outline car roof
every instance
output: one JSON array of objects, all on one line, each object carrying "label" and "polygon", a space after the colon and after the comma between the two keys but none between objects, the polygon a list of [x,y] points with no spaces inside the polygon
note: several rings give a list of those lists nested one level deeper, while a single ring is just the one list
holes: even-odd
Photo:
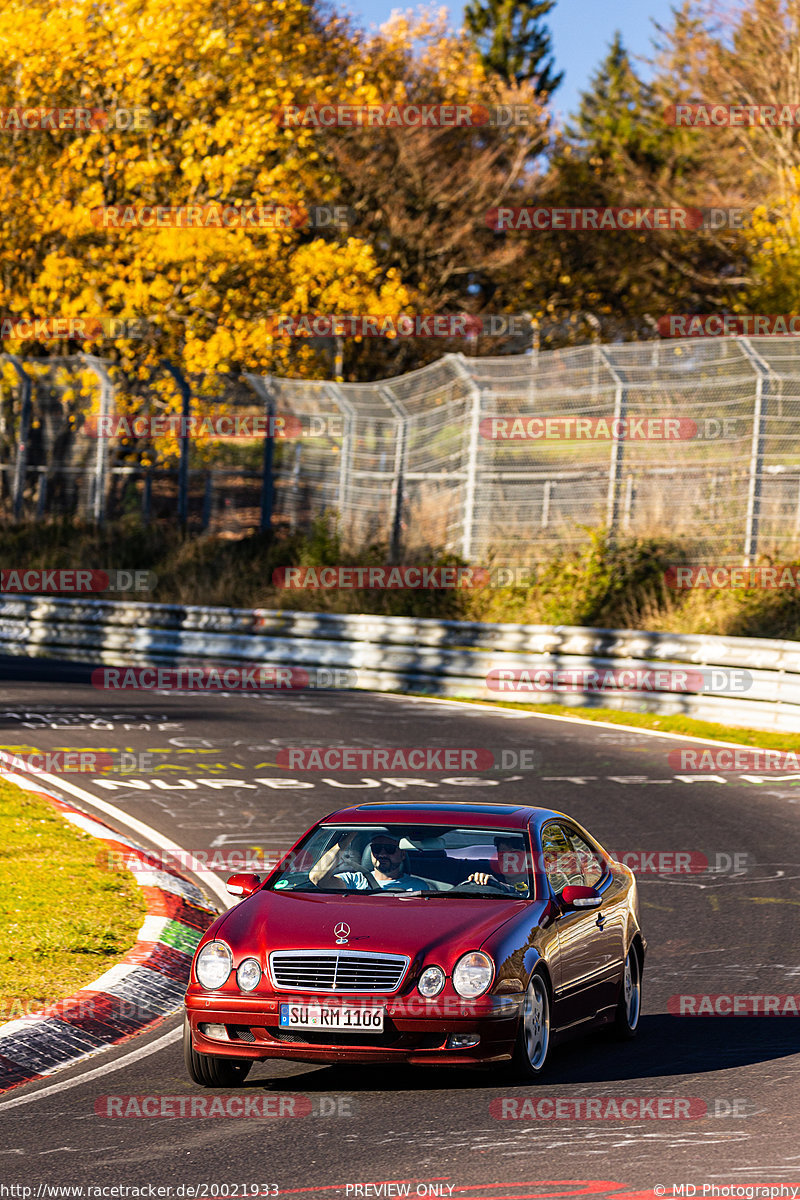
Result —
[{"label": "car roof", "polygon": [[378,822],[420,824],[446,824],[461,822],[477,828],[490,828],[525,829],[531,821],[538,825],[542,820],[562,815],[552,810],[538,807],[470,802],[458,803],[416,803],[403,802],[362,804],[338,810],[323,818],[324,823],[335,821],[345,824],[367,824],[374,820]]}]

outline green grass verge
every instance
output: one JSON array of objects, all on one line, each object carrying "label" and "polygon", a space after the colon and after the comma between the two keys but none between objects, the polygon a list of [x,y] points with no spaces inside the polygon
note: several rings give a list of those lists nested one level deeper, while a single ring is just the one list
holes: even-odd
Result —
[{"label": "green grass verge", "polygon": [[146,910],[142,893],[129,872],[99,865],[100,842],[72,826],[48,803],[0,779],[0,944],[0,1021],[24,1015],[68,995],[100,975],[134,944]]},{"label": "green grass verge", "polygon": [[674,733],[724,742],[732,742],[764,749],[791,750],[800,752],[800,734],[789,734],[737,728],[690,718],[680,715],[668,716],[648,713],[626,712],[615,709],[596,707],[573,707],[558,705],[539,705],[523,702],[474,700],[464,698],[463,703],[491,704],[496,707],[537,712],[592,721],[605,722],[637,728],[656,730],[663,733]]}]

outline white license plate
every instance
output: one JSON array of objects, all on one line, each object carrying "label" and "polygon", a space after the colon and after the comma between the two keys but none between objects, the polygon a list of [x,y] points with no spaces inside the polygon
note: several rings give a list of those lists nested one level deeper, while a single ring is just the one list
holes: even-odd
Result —
[{"label": "white license plate", "polygon": [[280,1005],[279,1025],[283,1028],[324,1029],[383,1032],[384,1024],[384,1010],[380,1008],[371,1008],[339,1006],[331,1007],[323,1005],[284,1003]]}]

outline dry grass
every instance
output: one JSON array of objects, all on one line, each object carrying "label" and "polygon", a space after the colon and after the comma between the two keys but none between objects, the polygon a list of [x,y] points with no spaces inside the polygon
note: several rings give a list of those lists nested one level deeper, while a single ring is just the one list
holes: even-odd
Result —
[{"label": "dry grass", "polygon": [[[448,619],[571,625],[800,640],[800,602],[795,591],[695,590],[680,594],[664,585],[664,572],[671,565],[692,561],[691,550],[675,536],[631,537],[610,545],[598,531],[581,550],[556,553],[537,568],[536,581],[528,587],[483,588],[472,591],[285,590],[272,585],[272,573],[279,566],[386,565],[389,549],[378,541],[358,548],[346,542],[331,520],[319,519],[308,535],[281,530],[272,536],[258,534],[234,540],[226,536],[187,537],[170,524],[143,528],[133,519],[99,530],[63,521],[5,527],[0,533],[0,555],[4,565],[31,568],[69,567],[147,569],[159,576],[154,594],[132,594],[127,598],[168,603],[432,617]],[[415,565],[455,565],[461,559],[422,545],[404,558]],[[421,503],[433,504],[429,495]]]}]

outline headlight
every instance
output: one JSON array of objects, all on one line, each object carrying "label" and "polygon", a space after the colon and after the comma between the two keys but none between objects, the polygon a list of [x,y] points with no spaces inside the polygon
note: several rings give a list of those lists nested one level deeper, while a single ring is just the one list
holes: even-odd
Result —
[{"label": "headlight", "polygon": [[459,960],[453,972],[453,985],[458,994],[465,998],[475,998],[487,991],[491,984],[494,973],[494,965],[492,959],[486,954],[482,952],[468,952]]},{"label": "headlight", "polygon": [[227,945],[219,941],[213,941],[206,944],[199,953],[195,965],[195,973],[200,984],[207,989],[215,989],[220,987],[229,977],[232,967],[232,958],[231,953]]},{"label": "headlight", "polygon": [[418,982],[418,990],[423,997],[430,998],[435,996],[443,989],[446,977],[443,970],[437,966],[432,966],[425,969],[422,973]]},{"label": "headlight", "polygon": [[249,992],[256,988],[261,978],[261,969],[259,963],[253,958],[247,958],[242,962],[237,970],[236,976],[238,985],[242,991]]}]

